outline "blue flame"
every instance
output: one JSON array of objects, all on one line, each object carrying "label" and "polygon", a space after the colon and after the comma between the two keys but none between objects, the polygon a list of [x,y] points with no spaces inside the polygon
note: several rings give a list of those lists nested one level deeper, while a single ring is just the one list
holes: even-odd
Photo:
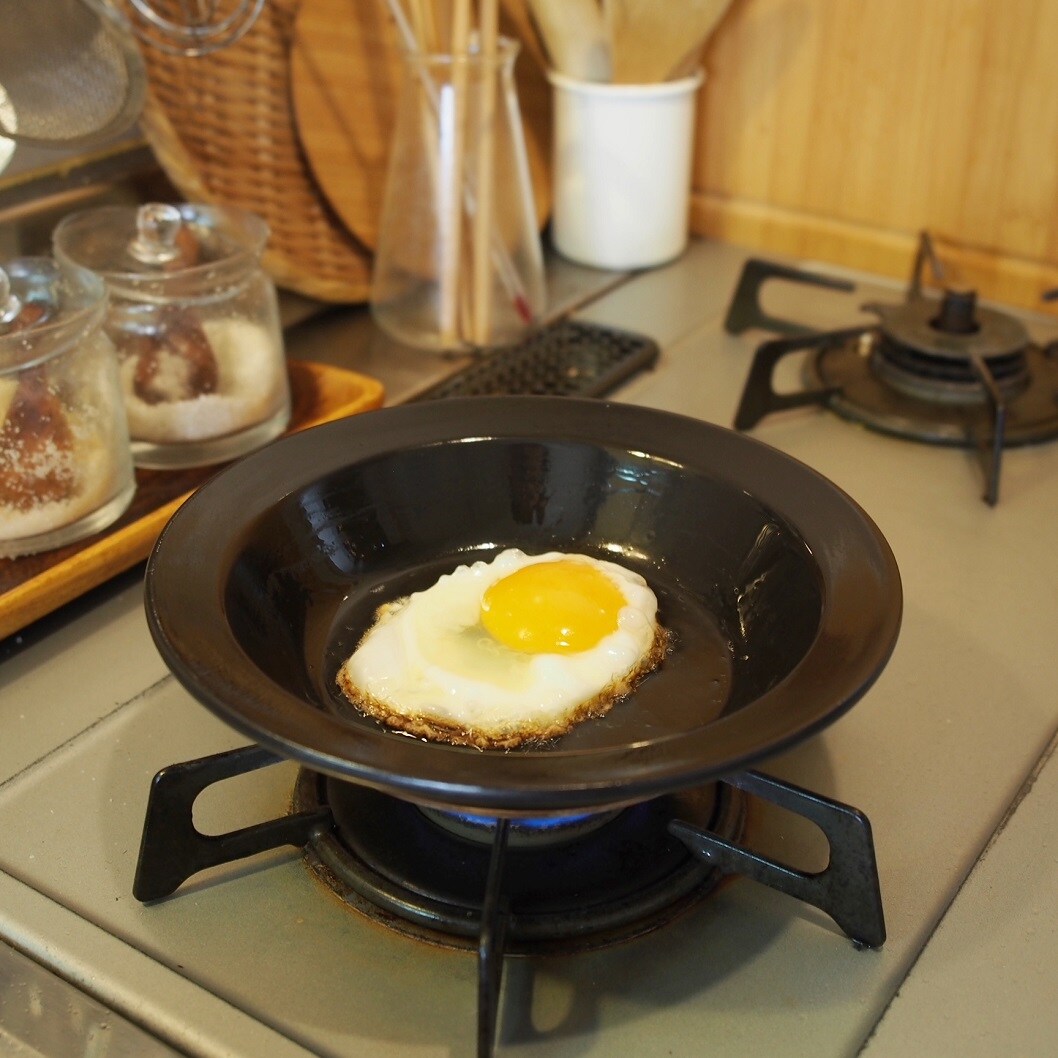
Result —
[{"label": "blue flame", "polygon": [[[573,825],[592,819],[595,813],[581,813],[577,814],[549,817],[518,817],[511,820],[511,825],[518,828],[544,830]],[[449,811],[447,814],[456,819],[481,828],[494,828],[497,824],[499,817],[469,813]]]}]

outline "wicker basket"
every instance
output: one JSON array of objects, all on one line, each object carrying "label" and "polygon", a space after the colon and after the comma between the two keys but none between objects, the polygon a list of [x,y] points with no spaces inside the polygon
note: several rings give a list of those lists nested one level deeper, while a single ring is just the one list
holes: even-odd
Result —
[{"label": "wicker basket", "polygon": [[263,264],[278,285],[332,303],[367,300],[372,257],[326,205],[299,144],[290,97],[289,53],[298,0],[269,0],[253,27],[239,42],[208,55],[191,58],[170,55],[148,45],[143,50],[149,78],[148,98],[140,124],[168,178],[188,201],[241,206],[263,217],[272,232]]}]

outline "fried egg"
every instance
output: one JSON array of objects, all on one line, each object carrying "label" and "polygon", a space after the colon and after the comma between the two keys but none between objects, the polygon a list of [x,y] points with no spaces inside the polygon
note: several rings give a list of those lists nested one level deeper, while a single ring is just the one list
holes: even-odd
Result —
[{"label": "fried egg", "polygon": [[553,552],[532,556],[511,548],[492,559],[458,567],[427,589],[380,607],[373,624],[339,672],[338,683],[345,695],[361,710],[395,728],[428,738],[467,745],[509,748],[527,741],[554,738],[584,719],[605,714],[665,654],[666,636],[657,619],[657,598],[640,575],[617,564],[583,555]]}]

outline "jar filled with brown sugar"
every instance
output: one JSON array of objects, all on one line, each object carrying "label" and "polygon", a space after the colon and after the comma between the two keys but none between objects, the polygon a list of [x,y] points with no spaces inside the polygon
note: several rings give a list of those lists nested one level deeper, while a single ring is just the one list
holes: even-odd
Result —
[{"label": "jar filled with brown sugar", "polygon": [[134,461],[140,467],[159,469],[199,466],[230,460],[260,446],[282,433],[290,418],[290,396],[275,287],[259,263],[269,233],[263,220],[237,208],[153,203],[138,207],[110,206],[76,213],[64,219],[55,231],[54,243],[57,259],[92,270],[106,282],[110,301],[105,327],[117,351]]},{"label": "jar filled with brown sugar", "polygon": [[0,268],[0,558],[8,559],[58,548],[101,531],[120,517],[131,501],[135,488],[126,419],[113,346],[103,327],[106,304],[106,288],[99,278],[82,270],[66,270],[47,258],[20,258]]}]

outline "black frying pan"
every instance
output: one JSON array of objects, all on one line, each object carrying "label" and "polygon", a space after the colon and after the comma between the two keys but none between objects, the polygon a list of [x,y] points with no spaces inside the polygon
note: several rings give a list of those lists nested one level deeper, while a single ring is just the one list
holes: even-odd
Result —
[{"label": "black frying pan", "polygon": [[[151,632],[167,664],[193,696],[253,740],[322,772],[430,804],[514,815],[613,807],[695,785],[760,760],[815,733],[858,700],[882,670],[895,644],[901,615],[901,585],[893,555],[877,528],[846,494],[807,467],[751,438],[695,420],[631,406],[559,398],[503,397],[439,401],[363,414],[280,440],[220,473],[183,505],[157,541],[146,571],[146,609]],[[428,586],[443,573],[512,545],[532,553],[554,549],[583,552],[622,562],[645,576],[659,598],[661,620],[675,635],[672,655],[605,718],[588,721],[553,743],[519,751],[481,751],[426,742],[388,730],[352,710],[334,683],[336,673],[384,601]]]}]

